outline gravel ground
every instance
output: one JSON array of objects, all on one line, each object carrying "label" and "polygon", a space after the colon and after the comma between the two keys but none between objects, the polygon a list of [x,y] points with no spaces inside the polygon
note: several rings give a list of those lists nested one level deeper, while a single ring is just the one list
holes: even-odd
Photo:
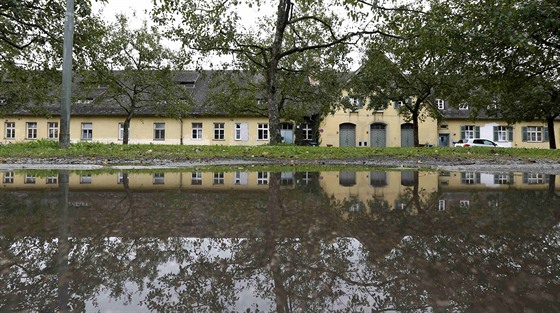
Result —
[{"label": "gravel ground", "polygon": [[261,157],[249,158],[208,159],[192,160],[160,159],[144,159],[120,160],[89,158],[52,158],[48,159],[32,158],[5,158],[0,165],[0,170],[27,169],[64,169],[75,170],[98,169],[118,169],[187,168],[203,166],[224,165],[290,165],[290,166],[311,164],[322,165],[351,165],[374,166],[392,168],[404,168],[429,169],[447,171],[511,172],[536,172],[546,174],[560,174],[560,161],[543,159],[525,159],[507,158],[496,160],[459,158],[457,159],[426,157],[403,159],[380,156],[375,158],[344,160],[309,160],[277,159]]}]

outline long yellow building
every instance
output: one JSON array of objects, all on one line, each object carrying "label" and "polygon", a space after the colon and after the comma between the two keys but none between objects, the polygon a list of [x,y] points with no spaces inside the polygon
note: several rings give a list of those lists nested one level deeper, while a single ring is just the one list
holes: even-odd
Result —
[{"label": "long yellow building", "polygon": [[[287,119],[280,125],[283,142],[305,145],[372,147],[406,147],[413,146],[414,131],[411,122],[399,111],[400,103],[392,103],[382,110],[372,110],[357,102],[353,109],[341,109],[322,117],[321,121],[305,116],[305,122],[299,125]],[[266,116],[245,114],[234,115],[210,110],[195,111],[183,118],[166,117],[152,111],[144,110],[134,115],[129,127],[129,143],[136,144],[238,145],[259,145],[269,143],[269,124]],[[525,148],[549,148],[548,130],[545,121],[524,122],[511,125],[500,119],[487,116],[472,119],[468,105],[453,109],[444,100],[436,100],[443,117],[439,121],[424,114],[419,125],[419,144],[429,146],[451,146],[460,139],[483,138],[493,140],[501,146]],[[86,142],[119,143],[123,141],[125,111],[114,105],[110,107],[94,104],[91,98],[77,99],[71,107],[70,142]],[[60,123],[58,109],[54,108],[47,116],[39,116],[23,111],[4,117],[2,143],[23,142],[41,139],[58,140]],[[178,83],[191,89],[200,107],[204,107],[210,89],[208,79],[203,78],[194,71],[180,76]],[[560,147],[560,138],[556,138],[556,144]]]}]

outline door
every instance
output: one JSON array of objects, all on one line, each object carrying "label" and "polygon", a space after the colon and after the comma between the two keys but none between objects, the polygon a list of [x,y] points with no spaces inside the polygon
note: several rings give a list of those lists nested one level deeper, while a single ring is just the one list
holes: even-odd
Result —
[{"label": "door", "polygon": [[439,134],[438,146],[441,147],[445,147],[449,146],[449,134]]},{"label": "door", "polygon": [[294,142],[293,137],[293,125],[290,123],[282,123],[281,126],[281,132],[282,142],[287,143],[292,143]]},{"label": "door", "polygon": [[352,147],[356,146],[356,128],[354,124],[346,123],[345,124],[341,124],[339,127],[339,146],[342,147]]},{"label": "door", "polygon": [[409,124],[402,124],[401,127],[401,147],[413,147],[414,145],[414,134],[413,125],[408,123]]},{"label": "door", "polygon": [[377,123],[376,124],[372,124],[370,129],[371,145],[373,147],[386,147],[386,124]]}]

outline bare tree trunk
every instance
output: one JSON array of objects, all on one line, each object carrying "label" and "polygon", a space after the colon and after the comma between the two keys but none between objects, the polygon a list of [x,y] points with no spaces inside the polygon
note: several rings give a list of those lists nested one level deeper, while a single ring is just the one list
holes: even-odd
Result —
[{"label": "bare tree trunk", "polygon": [[127,145],[129,142],[129,134],[130,122],[132,118],[133,112],[131,111],[129,111],[127,115],[123,124],[124,131],[123,132],[123,145]]},{"label": "bare tree trunk", "polygon": [[278,66],[279,61],[282,57],[281,52],[285,30],[289,20],[292,6],[291,0],[279,0],[277,12],[276,30],[272,46],[270,58],[267,62],[267,73],[266,77],[267,81],[267,104],[269,123],[270,144],[277,144],[281,143],[280,124],[280,116],[278,100],[276,98],[276,89]]},{"label": "bare tree trunk", "polygon": [[549,148],[552,149],[556,149],[556,143],[554,125],[554,121],[557,116],[556,114],[555,116],[551,116],[547,117],[547,124],[549,136]]}]

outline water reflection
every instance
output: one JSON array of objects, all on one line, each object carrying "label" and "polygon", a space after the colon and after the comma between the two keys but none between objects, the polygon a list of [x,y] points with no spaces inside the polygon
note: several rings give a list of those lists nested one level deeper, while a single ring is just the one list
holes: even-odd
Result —
[{"label": "water reflection", "polygon": [[5,172],[0,190],[0,310],[17,312],[96,311],[222,312],[227,311],[288,312],[433,311],[560,312],[560,209],[555,176],[527,173],[445,173],[406,171],[329,172],[311,173],[293,172],[279,173],[238,171],[234,172],[195,172],[121,173],[116,174]]}]

